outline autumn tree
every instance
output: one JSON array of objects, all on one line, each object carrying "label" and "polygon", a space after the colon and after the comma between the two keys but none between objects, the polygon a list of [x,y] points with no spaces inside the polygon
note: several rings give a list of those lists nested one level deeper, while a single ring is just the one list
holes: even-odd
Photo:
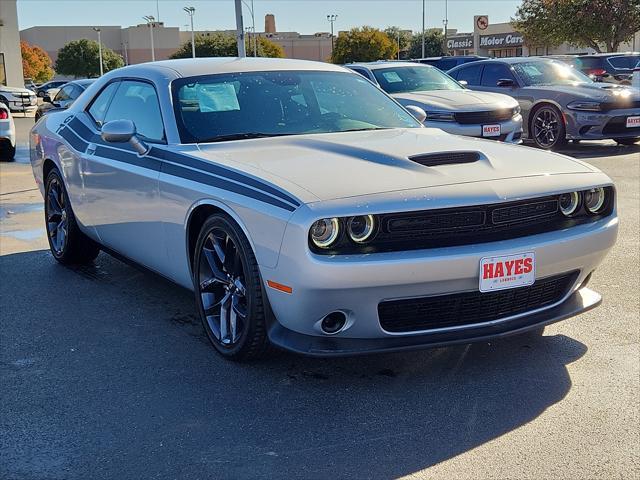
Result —
[{"label": "autumn tree", "polygon": [[[195,36],[195,49],[196,57],[233,57],[238,56],[236,36],[222,32],[213,32],[207,35],[199,35]],[[283,48],[274,42],[266,38],[259,37],[257,45],[257,56],[262,57],[282,58],[285,56]],[[192,58],[192,52],[191,41],[189,40],[181,45],[179,49],[170,57],[174,59],[183,58]],[[247,55],[252,55],[253,51],[253,38],[251,41],[247,38],[245,43]]]},{"label": "autumn tree", "polygon": [[354,62],[363,62],[380,60],[393,59],[397,54],[397,44],[393,41],[381,30],[368,26],[364,26],[359,28],[353,28],[348,32],[340,34],[336,39],[331,58],[332,62],[339,64]]},{"label": "autumn tree", "polygon": [[45,83],[53,77],[54,72],[52,68],[52,62],[49,56],[43,49],[36,45],[31,45],[25,41],[21,41],[20,44],[22,57],[23,71],[24,78],[31,78],[34,82]]},{"label": "autumn tree", "polygon": [[[57,73],[64,75],[89,78],[100,76],[99,45],[97,41],[84,39],[69,42],[59,50],[55,68]],[[102,45],[103,68],[105,73],[111,70],[124,66],[124,61],[121,55]]]},{"label": "autumn tree", "polygon": [[640,0],[523,0],[512,22],[517,31],[522,33],[527,44],[539,46],[556,46],[564,42],[580,47],[589,47],[597,51],[616,52],[621,44],[631,39],[640,28]]}]

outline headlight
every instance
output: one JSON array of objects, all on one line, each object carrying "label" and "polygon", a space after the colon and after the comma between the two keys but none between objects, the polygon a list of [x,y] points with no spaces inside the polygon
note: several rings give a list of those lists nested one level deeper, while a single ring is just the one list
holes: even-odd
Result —
[{"label": "headlight", "polygon": [[585,207],[588,212],[592,214],[600,213],[605,205],[605,200],[606,200],[604,188],[600,187],[596,187],[584,192],[584,199]]},{"label": "headlight", "polygon": [[375,218],[371,215],[365,215],[348,218],[347,229],[350,239],[357,243],[363,243],[372,237],[375,230]]},{"label": "headlight", "polygon": [[312,226],[310,232],[310,236],[313,243],[320,248],[329,248],[336,240],[338,238],[340,226],[339,222],[337,218],[326,218],[316,221]]},{"label": "headlight", "polygon": [[560,195],[559,200],[559,204],[561,212],[567,217],[573,215],[577,211],[580,204],[580,194],[577,192],[571,192]]},{"label": "headlight", "polygon": [[587,101],[575,101],[568,104],[567,106],[569,109],[583,111],[601,111],[601,106],[599,102]]},{"label": "headlight", "polygon": [[447,121],[451,122],[455,121],[454,113],[449,112],[433,111],[426,111],[426,120],[439,121]]}]

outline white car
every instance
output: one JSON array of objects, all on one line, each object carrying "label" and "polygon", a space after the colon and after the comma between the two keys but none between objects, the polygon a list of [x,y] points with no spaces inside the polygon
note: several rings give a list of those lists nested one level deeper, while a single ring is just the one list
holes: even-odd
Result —
[{"label": "white car", "polygon": [[15,125],[11,113],[8,107],[0,103],[0,161],[7,161],[13,159],[15,152],[15,141],[16,143]]},{"label": "white car", "polygon": [[13,87],[9,87],[0,85],[0,102],[6,105],[11,111],[27,113],[35,112],[37,109],[37,98],[35,93],[25,88]]}]

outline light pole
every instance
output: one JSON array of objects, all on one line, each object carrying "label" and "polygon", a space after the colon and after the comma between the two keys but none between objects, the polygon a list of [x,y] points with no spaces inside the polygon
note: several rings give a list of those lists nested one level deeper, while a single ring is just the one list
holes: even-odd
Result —
[{"label": "light pole", "polygon": [[331,50],[331,54],[333,54],[334,44],[334,22],[337,20],[338,16],[337,14],[330,14],[332,15],[327,15],[327,20],[330,22],[331,26],[331,46],[332,46]]},{"label": "light pole", "polygon": [[122,43],[124,53],[125,61],[125,65],[129,65],[128,58],[128,45],[126,41]]},{"label": "light pole", "polygon": [[151,51],[151,55],[152,61],[155,61],[154,39],[153,32],[153,24],[155,20],[154,16],[149,15],[148,16],[144,16],[143,19],[147,21],[147,23],[150,28],[150,33]]},{"label": "light pole", "polygon": [[422,58],[425,58],[425,0],[422,0]]},{"label": "light pole", "polygon": [[97,32],[98,37],[99,49],[99,56],[100,72],[100,76],[104,75],[103,66],[102,48],[101,41],[101,29],[93,26],[93,30]]},{"label": "light pole", "polygon": [[242,11],[242,0],[235,0],[236,31],[237,42],[238,56],[240,58],[246,58],[246,52],[244,26]]},{"label": "light pole", "polygon": [[400,60],[400,29],[398,29],[397,42],[398,51],[397,55],[397,59]]},{"label": "light pole", "polygon": [[445,0],[445,19],[443,20],[444,28],[444,49],[445,55],[449,55],[448,46],[448,31],[447,33],[448,27],[448,2],[449,1]]},{"label": "light pole", "polygon": [[192,58],[196,58],[195,47],[195,43],[194,26],[193,19],[195,11],[195,7],[184,7],[183,10],[188,14],[190,18],[191,28],[191,38],[192,54]]},{"label": "light pole", "polygon": [[257,40],[255,32],[256,32],[255,27],[254,2],[252,0],[250,5],[244,0],[242,0],[242,2],[249,10],[251,15],[252,21],[252,30],[253,34],[249,37],[251,42],[251,38],[253,38],[253,56],[257,58]]}]

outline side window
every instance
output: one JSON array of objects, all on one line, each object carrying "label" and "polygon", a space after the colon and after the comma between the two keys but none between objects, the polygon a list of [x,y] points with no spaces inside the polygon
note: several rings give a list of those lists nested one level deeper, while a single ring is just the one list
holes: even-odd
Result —
[{"label": "side window", "polygon": [[473,86],[480,85],[480,78],[482,70],[483,65],[470,65],[460,69],[456,73],[456,80],[461,81],[461,80],[466,81],[468,85]]},{"label": "side window", "polygon": [[90,115],[99,127],[104,123],[105,113],[110,101],[118,87],[119,82],[115,82],[110,84],[104,89],[98,95],[93,101],[88,111]]},{"label": "side window", "polygon": [[[134,122],[138,134],[147,140],[164,141],[164,128],[157,95],[154,87],[150,84],[145,82],[129,80],[122,80],[115,93],[104,118],[104,123],[114,120],[127,119]],[[225,104],[225,109],[234,107]]]},{"label": "side window", "polygon": [[60,89],[56,95],[53,100],[56,102],[59,102],[66,101],[72,98],[73,86],[74,85],[67,85]]},{"label": "side window", "polygon": [[76,85],[72,85],[72,89],[70,93],[70,99],[74,101],[78,98],[83,91],[81,88]]},{"label": "side window", "polygon": [[515,83],[515,78],[509,67],[504,64],[500,63],[490,63],[485,65],[484,70],[482,76],[482,81],[480,85],[490,87],[496,87],[498,80],[503,79],[512,79]]}]

